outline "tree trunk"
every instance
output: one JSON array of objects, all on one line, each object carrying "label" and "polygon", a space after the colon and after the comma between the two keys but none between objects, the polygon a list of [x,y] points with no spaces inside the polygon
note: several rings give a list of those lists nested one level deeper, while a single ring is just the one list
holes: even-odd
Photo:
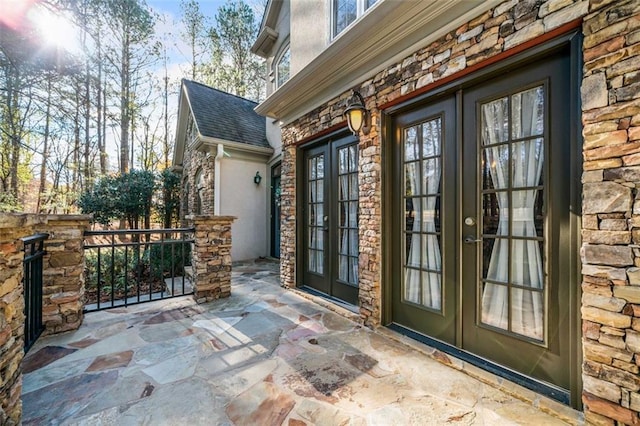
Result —
[{"label": "tree trunk", "polygon": [[79,94],[80,90],[79,84],[76,83],[75,105],[74,122],[74,136],[73,159],[72,190],[74,193],[78,188],[80,173],[79,174],[80,167],[80,101]]},{"label": "tree trunk", "polygon": [[168,84],[169,78],[168,76],[166,50],[165,51],[164,64],[165,68],[164,85],[164,144],[163,148],[164,160],[164,168],[169,168],[169,143],[168,126],[169,122],[168,111]]},{"label": "tree trunk", "polygon": [[[97,63],[96,96],[97,94],[96,115],[97,141],[99,156],[100,173],[102,176],[106,175],[107,169],[107,159],[103,128],[103,121],[106,108],[103,107],[103,95],[102,66],[102,53],[101,36],[96,37]],[[101,21],[98,17],[97,30],[98,34],[101,34]]]},{"label": "tree trunk", "polygon": [[125,34],[122,41],[122,48],[121,57],[122,63],[121,76],[121,97],[120,101],[121,117],[120,121],[121,125],[120,156],[120,170],[123,174],[129,172],[129,151],[130,147],[129,142],[129,127],[131,119],[130,114],[130,100],[129,61],[129,35]]},{"label": "tree trunk", "polygon": [[14,66],[7,73],[7,113],[9,120],[9,137],[10,147],[9,170],[9,192],[17,201],[18,193],[18,172],[20,161],[20,118],[18,84],[20,77],[19,72]]},{"label": "tree trunk", "polygon": [[43,209],[45,201],[47,163],[49,158],[49,139],[51,115],[50,116],[51,100],[52,75],[48,73],[47,80],[47,96],[45,118],[45,124],[43,145],[42,154],[42,160],[40,170],[40,177],[39,190],[37,204],[37,212],[44,213]]}]

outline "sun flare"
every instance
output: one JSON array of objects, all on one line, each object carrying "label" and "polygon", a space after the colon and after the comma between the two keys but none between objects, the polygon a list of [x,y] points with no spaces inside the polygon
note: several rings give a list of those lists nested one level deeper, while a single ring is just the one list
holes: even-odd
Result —
[{"label": "sun flare", "polygon": [[64,12],[51,10],[47,7],[37,4],[28,11],[27,18],[31,23],[40,36],[43,43],[48,46],[60,48],[69,51],[74,52],[79,50],[79,44],[77,30],[76,26],[72,23],[70,15]]},{"label": "sun flare", "polygon": [[75,54],[80,53],[78,30],[72,19],[72,15],[68,12],[56,10],[40,0],[0,0],[0,26],[5,26],[30,38],[34,37],[36,42],[45,48],[51,48],[62,49]]}]

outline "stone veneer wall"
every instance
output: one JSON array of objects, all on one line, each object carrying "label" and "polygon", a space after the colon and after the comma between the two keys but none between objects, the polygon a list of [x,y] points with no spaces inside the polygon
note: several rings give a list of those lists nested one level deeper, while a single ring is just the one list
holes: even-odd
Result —
[{"label": "stone veneer wall", "polygon": [[595,424],[612,425],[614,420],[627,424],[640,424],[640,276],[640,133],[640,1],[591,1],[591,11],[584,19],[582,109],[584,149],[582,259],[583,266],[582,301],[583,335],[583,399],[587,422]]},{"label": "stone veneer wall", "polygon": [[[360,316],[366,325],[377,326],[381,318],[381,169],[380,106],[551,31],[576,19],[583,18],[584,77],[582,84],[584,152],[583,282],[584,394],[586,422],[611,425],[616,421],[632,424],[639,423],[640,401],[640,268],[640,224],[640,157],[640,3],[636,0],[509,0],[486,12],[357,86],[374,121],[370,135],[360,135],[359,181],[360,185],[360,282]],[[349,93],[344,93],[283,128],[281,280],[283,286],[295,287],[296,241],[296,143],[343,122],[342,114]]]},{"label": "stone veneer wall", "polygon": [[194,298],[198,304],[221,298],[229,297],[231,293],[231,277],[232,261],[231,257],[232,237],[231,226],[236,217],[230,216],[188,216],[189,225],[195,227],[195,241],[192,253],[192,258],[194,285]]},{"label": "stone veneer wall", "polygon": [[[381,204],[381,139],[379,134],[380,120],[379,106],[386,104],[438,80],[452,75],[493,56],[537,37],[585,15],[589,8],[589,1],[551,0],[545,2],[533,0],[510,0],[486,12],[409,56],[402,61],[387,68],[355,88],[361,93],[372,118],[372,128],[369,135],[360,135],[360,159],[359,163],[360,203],[359,227],[360,231],[360,314],[365,324],[374,326],[380,323]],[[319,107],[283,128],[282,221],[283,236],[281,246],[281,279],[284,286],[295,286],[295,238],[288,238],[295,235],[295,181],[296,143],[344,121],[342,114],[351,92],[345,92],[340,96]]]},{"label": "stone veneer wall", "polygon": [[29,232],[20,216],[12,215],[0,215],[0,424],[19,424],[22,412],[22,406],[20,398],[22,386],[22,374],[19,367],[24,354],[24,333],[23,262],[24,255],[22,243],[19,238],[26,236]]},{"label": "stone veneer wall", "polygon": [[78,329],[83,319],[85,280],[84,231],[89,228],[91,216],[85,215],[50,215],[44,217],[43,223],[34,224],[33,231],[48,233],[49,237],[44,244],[46,252],[43,262],[43,323],[45,327],[43,335],[52,334]]},{"label": "stone veneer wall", "polygon": [[50,236],[45,243],[46,256],[43,261],[43,320],[45,327],[44,334],[50,334],[79,328],[82,320],[82,297],[84,289],[84,262],[82,233],[89,223],[89,216],[48,216],[0,213],[0,424],[19,424],[22,408],[20,399],[22,384],[22,375],[20,366],[24,353],[24,306],[23,271],[24,247],[20,238],[39,232],[47,232]]},{"label": "stone veneer wall", "polygon": [[[180,217],[184,220],[186,216],[195,214],[206,215],[214,215],[214,177],[215,155],[209,155],[203,152],[190,149],[185,149],[183,161],[182,178],[182,193],[186,195],[182,200]],[[196,175],[199,170],[202,170],[205,185],[203,192],[203,202],[199,213],[196,212],[197,200],[197,188]],[[186,191],[187,183],[189,188],[188,192]]]}]

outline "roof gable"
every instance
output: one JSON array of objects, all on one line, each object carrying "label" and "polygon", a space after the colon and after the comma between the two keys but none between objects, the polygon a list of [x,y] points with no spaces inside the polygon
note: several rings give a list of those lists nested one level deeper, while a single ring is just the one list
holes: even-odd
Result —
[{"label": "roof gable", "polygon": [[266,138],[266,123],[265,118],[257,114],[254,110],[257,103],[210,87],[190,80],[183,79],[182,83],[190,110],[200,136],[251,145],[259,147],[269,148],[270,146]]}]

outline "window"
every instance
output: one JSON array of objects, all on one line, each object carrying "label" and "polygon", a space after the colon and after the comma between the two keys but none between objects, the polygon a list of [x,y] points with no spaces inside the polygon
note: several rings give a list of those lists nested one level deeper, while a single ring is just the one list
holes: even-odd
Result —
[{"label": "window", "polygon": [[332,37],[335,37],[359,17],[363,15],[377,0],[332,0]]},{"label": "window", "polygon": [[288,44],[285,48],[277,61],[276,66],[276,88],[280,87],[283,84],[289,79],[290,75],[290,48]]}]

